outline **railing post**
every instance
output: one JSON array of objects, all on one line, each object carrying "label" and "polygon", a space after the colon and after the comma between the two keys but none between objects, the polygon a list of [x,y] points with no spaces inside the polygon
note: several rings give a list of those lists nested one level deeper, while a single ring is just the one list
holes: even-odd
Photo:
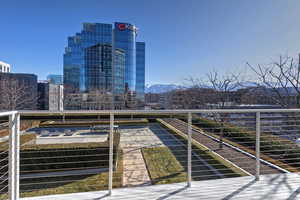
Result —
[{"label": "railing post", "polygon": [[255,177],[257,181],[259,180],[260,176],[260,141],[261,129],[261,125],[260,112],[256,112],[256,146],[255,144],[256,148],[256,175]]},{"label": "railing post", "polygon": [[8,188],[9,195],[9,199],[12,200],[18,200],[19,198],[19,162],[20,142],[20,136],[19,132],[20,128],[20,115],[17,113],[15,113],[9,116],[9,126],[10,130],[9,139],[9,175],[8,179],[9,183],[9,190]]},{"label": "railing post", "polygon": [[109,191],[109,195],[113,194],[112,193],[113,181],[113,141],[114,125],[114,114],[112,113],[110,113],[110,124],[109,141],[109,189],[108,187]]},{"label": "railing post", "polygon": [[192,147],[191,143],[192,145],[191,139],[192,141],[192,115],[189,111],[188,116],[188,170],[187,168],[188,172],[188,187],[191,187],[192,175],[191,177],[192,171]]}]

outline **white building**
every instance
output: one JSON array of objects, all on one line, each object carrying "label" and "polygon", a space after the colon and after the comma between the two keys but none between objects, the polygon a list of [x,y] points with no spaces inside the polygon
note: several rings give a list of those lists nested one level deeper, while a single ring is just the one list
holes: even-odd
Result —
[{"label": "white building", "polygon": [[49,110],[52,111],[63,111],[63,85],[59,85],[51,84],[50,82],[49,87]]},{"label": "white building", "polygon": [[4,62],[0,61],[0,72],[3,73],[9,73],[11,70],[11,66],[8,64]]}]

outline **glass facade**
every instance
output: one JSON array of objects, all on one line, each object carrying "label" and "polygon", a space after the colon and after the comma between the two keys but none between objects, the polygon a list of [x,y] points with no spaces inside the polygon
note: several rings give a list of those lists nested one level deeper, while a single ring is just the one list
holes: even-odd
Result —
[{"label": "glass facade", "polygon": [[[93,90],[103,89],[114,92],[116,94],[124,95],[125,92],[132,92],[139,91],[139,94],[143,95],[144,91],[145,73],[145,43],[136,43],[136,26],[126,23],[114,23],[114,30],[112,24],[92,23],[84,23],[82,31],[68,38],[68,45],[65,49],[64,60],[64,83],[65,93],[76,93],[89,92]],[[139,45],[139,49],[137,49],[137,45]]]},{"label": "glass facade", "polygon": [[125,51],[125,86],[126,90],[133,91],[135,91],[136,79],[136,27],[130,24],[126,23],[121,23],[117,22],[115,23],[114,36],[114,46]]},{"label": "glass facade", "polygon": [[114,93],[120,95],[124,94],[125,90],[125,52],[121,49],[115,49],[114,69]]},{"label": "glass facade", "polygon": [[85,65],[85,49],[92,46],[99,44],[106,45],[104,44],[112,45],[112,24],[92,23],[83,23],[83,29],[80,33],[76,33],[76,35],[68,38],[68,45],[65,50],[64,59],[64,86],[67,91],[72,93],[75,92],[83,92],[87,91],[87,87],[88,83],[86,72],[87,72]]},{"label": "glass facade", "polygon": [[137,42],[136,45],[136,96],[139,100],[144,101],[145,82],[145,43],[143,42]]},{"label": "glass facade", "polygon": [[112,87],[112,49],[111,45],[104,45],[99,44],[92,46],[85,49],[85,55],[84,59],[85,63],[86,86],[85,86],[87,91],[93,91],[98,90],[111,91]]}]

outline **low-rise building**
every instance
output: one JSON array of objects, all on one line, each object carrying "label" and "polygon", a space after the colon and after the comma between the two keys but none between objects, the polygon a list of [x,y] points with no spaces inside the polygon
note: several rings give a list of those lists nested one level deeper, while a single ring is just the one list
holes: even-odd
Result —
[{"label": "low-rise building", "polygon": [[10,73],[11,72],[11,68],[10,64],[6,63],[2,61],[0,61],[0,73]]},{"label": "low-rise building", "polygon": [[40,110],[61,111],[63,110],[63,85],[55,84],[51,83],[47,81],[40,81],[38,84],[38,107]]},{"label": "low-rise building", "polygon": [[47,77],[47,81],[52,84],[61,85],[63,84],[63,75],[51,74],[50,73]]}]

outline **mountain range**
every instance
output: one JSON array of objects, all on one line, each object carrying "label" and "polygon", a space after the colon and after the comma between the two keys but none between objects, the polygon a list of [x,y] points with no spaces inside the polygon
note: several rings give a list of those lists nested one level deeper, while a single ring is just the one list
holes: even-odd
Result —
[{"label": "mountain range", "polygon": [[162,93],[171,91],[175,89],[183,88],[183,87],[178,85],[172,84],[154,84],[152,85],[146,85],[145,89],[145,93]]}]

